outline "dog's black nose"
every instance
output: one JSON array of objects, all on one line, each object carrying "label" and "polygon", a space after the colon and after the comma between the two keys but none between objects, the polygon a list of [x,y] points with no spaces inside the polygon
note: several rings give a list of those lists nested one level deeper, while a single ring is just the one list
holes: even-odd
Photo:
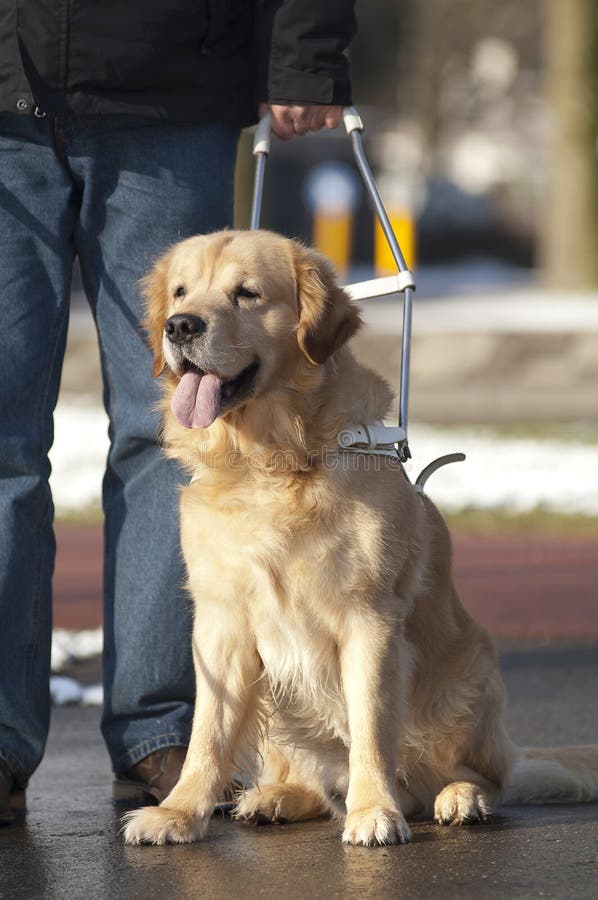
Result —
[{"label": "dog's black nose", "polygon": [[196,316],[188,314],[177,314],[170,317],[165,324],[165,332],[168,338],[172,343],[179,344],[192,339],[204,333],[207,327],[206,322],[202,319]]}]

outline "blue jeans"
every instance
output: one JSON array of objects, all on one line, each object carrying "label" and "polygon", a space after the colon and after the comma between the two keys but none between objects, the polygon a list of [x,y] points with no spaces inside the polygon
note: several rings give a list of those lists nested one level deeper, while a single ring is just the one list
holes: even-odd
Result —
[{"label": "blue jeans", "polygon": [[233,173],[238,132],[228,127],[171,125],[124,117],[92,118],[78,121],[28,118],[0,114],[0,755],[23,786],[42,758],[49,725],[49,677],[51,634],[51,585],[55,548],[48,459],[67,328],[73,259],[78,255],[85,289],[97,327],[111,442],[103,487],[105,523],[104,606],[104,703],[102,729],[115,771],[123,771],[159,747],[188,744],[194,689],[190,641],[190,612],[178,539],[177,487],[182,477],[173,464],[162,457],[156,442],[158,387],[140,323],[142,311],[137,282],[164,249],[183,237],[227,226],[232,220]]}]

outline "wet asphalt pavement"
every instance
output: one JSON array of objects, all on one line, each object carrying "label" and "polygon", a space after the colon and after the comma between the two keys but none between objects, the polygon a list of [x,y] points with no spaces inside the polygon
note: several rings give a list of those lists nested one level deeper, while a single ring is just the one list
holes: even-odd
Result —
[{"label": "wet asphalt pavement", "polygon": [[[16,826],[0,830],[0,898],[195,898],[199,897],[372,898],[589,898],[598,898],[598,804],[590,805],[502,808],[491,824],[460,828],[444,828],[428,822],[414,823],[414,841],[408,846],[365,849],[342,846],[340,823],[326,821],[256,828],[221,817],[214,818],[208,839],[202,844],[160,847],[125,847],[119,834],[119,817],[127,807],[113,803],[110,772],[99,733],[99,713],[97,709],[55,708],[47,753],[27,792],[28,809]],[[509,715],[513,737],[522,744],[598,743],[598,644],[541,645],[520,643],[502,646],[503,669],[510,696]]]}]

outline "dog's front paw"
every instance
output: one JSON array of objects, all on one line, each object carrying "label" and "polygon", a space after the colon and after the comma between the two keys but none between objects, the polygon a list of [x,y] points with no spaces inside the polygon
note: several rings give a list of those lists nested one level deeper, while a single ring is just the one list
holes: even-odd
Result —
[{"label": "dog's front paw", "polygon": [[184,811],[166,807],[146,807],[129,812],[122,818],[124,839],[126,844],[137,844],[146,843],[160,845],[168,843],[190,843],[204,838],[208,829],[209,816],[205,815],[194,816]]},{"label": "dog's front paw", "polygon": [[434,807],[434,818],[439,824],[450,825],[448,824],[461,825],[487,821],[493,811],[492,801],[484,790],[477,785],[467,782],[455,782],[446,786],[436,797]]},{"label": "dog's front paw", "polygon": [[411,831],[402,814],[395,809],[388,809],[380,806],[377,806],[355,811],[347,815],[343,837],[343,842],[348,844],[370,846],[408,843],[411,839]]}]

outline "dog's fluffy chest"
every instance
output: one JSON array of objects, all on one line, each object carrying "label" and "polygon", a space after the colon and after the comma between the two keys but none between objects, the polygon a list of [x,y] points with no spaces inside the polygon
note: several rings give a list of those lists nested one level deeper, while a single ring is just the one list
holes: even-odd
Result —
[{"label": "dog's fluffy chest", "polygon": [[[253,638],[263,665],[267,699],[274,715],[273,730],[292,733],[295,743],[306,744],[325,735],[348,742],[348,731],[336,637],[352,602],[353,584],[361,567],[358,553],[344,555],[338,531],[322,528],[315,520],[299,528],[285,521],[284,510],[245,509],[241,506],[222,515],[212,508],[210,518],[200,520],[199,508],[193,505],[183,517],[183,547],[189,541],[202,547],[202,555],[186,553],[193,593],[201,616],[201,598],[212,585],[220,585],[222,592],[220,602],[236,615],[241,614]],[[227,550],[233,543],[236,549],[233,557]]]},{"label": "dog's fluffy chest", "polygon": [[256,644],[264,669],[268,700],[274,715],[274,732],[279,731],[282,738],[286,738],[286,732],[292,732],[295,743],[304,745],[323,736],[339,738],[347,744],[348,738],[346,710],[342,690],[337,648],[331,636],[312,623],[282,614],[277,620],[271,617],[256,617],[254,623]]},{"label": "dog's fluffy chest", "polygon": [[[306,744],[325,735],[348,741],[346,712],[342,689],[338,649],[335,636],[347,602],[342,583],[327,584],[330,568],[325,565],[325,560],[307,557],[300,538],[289,538],[285,551],[252,560],[254,580],[252,595],[248,600],[248,616],[262,663],[275,718],[275,728],[292,730],[294,742]],[[320,546],[320,554],[325,557],[326,549]]]}]

